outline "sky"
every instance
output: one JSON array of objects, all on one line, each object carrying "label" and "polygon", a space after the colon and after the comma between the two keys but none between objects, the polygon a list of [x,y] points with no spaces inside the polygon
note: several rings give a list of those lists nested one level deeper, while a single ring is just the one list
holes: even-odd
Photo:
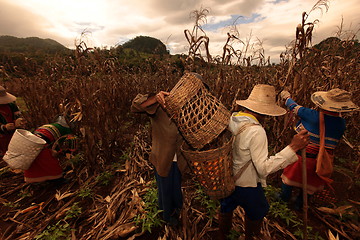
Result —
[{"label": "sky", "polygon": [[[318,0],[0,0],[0,35],[9,35],[23,38],[29,37],[52,38],[68,48],[74,48],[81,37],[82,31],[87,33],[83,38],[89,47],[97,47],[106,48],[113,47],[139,36],[149,36],[161,40],[167,47],[171,54],[188,53],[189,46],[183,30],[192,32],[195,21],[191,16],[191,12],[195,10],[208,9],[206,20],[201,26],[210,40],[209,45],[210,54],[215,57],[222,54],[222,50],[227,38],[227,32],[236,33],[241,41],[253,43],[257,47],[260,42],[266,57],[271,56],[271,62],[278,62],[281,54],[295,37],[296,26],[301,23],[302,13],[306,11],[309,15],[307,22],[320,21],[316,24],[313,34],[313,45],[328,37],[335,36],[342,24],[343,32],[356,32],[359,40],[360,18],[360,0],[328,0],[328,10],[324,7],[310,11]],[[244,44],[239,43],[233,43],[234,49],[243,51]]]}]

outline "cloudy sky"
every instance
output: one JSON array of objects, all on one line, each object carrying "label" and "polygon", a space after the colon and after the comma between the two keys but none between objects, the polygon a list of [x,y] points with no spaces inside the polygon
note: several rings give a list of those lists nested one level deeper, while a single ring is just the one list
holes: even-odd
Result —
[{"label": "cloudy sky", "polygon": [[[203,27],[210,40],[209,50],[212,56],[220,55],[227,38],[227,33],[236,29],[242,41],[255,41],[260,40],[267,56],[271,56],[271,61],[276,63],[279,59],[279,55],[295,37],[295,28],[301,21],[302,12],[309,12],[318,0],[0,0],[0,35],[9,35],[19,37],[31,37],[50,38],[55,40],[67,47],[74,48],[75,41],[81,36],[81,32],[90,32],[86,40],[89,46],[108,47],[123,43],[137,36],[150,36],[161,40],[167,47],[171,54],[187,53],[189,46],[184,34],[185,29],[192,31],[194,24],[194,19],[189,16],[193,10],[208,9],[207,22]],[[317,19],[321,21],[316,25],[313,37],[313,43],[317,43],[327,37],[335,35],[343,19],[343,29],[349,31],[356,31],[360,29],[360,0],[330,0],[328,12],[325,8],[313,11],[309,14],[308,23]],[[242,46],[234,46],[240,50]]]}]

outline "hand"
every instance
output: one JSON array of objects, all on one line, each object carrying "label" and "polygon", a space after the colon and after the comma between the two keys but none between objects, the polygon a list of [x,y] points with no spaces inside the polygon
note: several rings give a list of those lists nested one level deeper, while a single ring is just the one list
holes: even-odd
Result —
[{"label": "hand", "polygon": [[304,148],[307,146],[310,140],[310,135],[309,135],[307,130],[301,130],[298,134],[294,135],[294,136],[290,144],[288,145],[296,152]]},{"label": "hand", "polygon": [[13,123],[7,123],[5,126],[6,130],[11,131],[11,130],[15,130],[15,124]]},{"label": "hand", "polygon": [[169,92],[161,91],[157,94],[156,95],[156,101],[164,108],[166,108],[165,103],[165,96],[171,95],[170,94]]},{"label": "hand", "polygon": [[23,118],[19,118],[15,120],[15,128],[24,128],[22,129],[26,128],[27,121]]},{"label": "hand", "polygon": [[291,97],[291,96],[290,92],[286,91],[287,90],[283,90],[280,94],[280,98],[283,100],[285,100],[290,97]]}]

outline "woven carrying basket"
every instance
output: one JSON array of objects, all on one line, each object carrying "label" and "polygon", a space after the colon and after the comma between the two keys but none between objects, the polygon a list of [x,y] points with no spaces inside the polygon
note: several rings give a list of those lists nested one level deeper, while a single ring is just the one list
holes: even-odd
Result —
[{"label": "woven carrying basket", "polygon": [[27,170],[43,148],[46,143],[46,141],[38,137],[29,131],[22,129],[17,129],[12,137],[8,146],[8,149],[3,158],[4,161],[8,164],[10,168],[14,169],[18,169]]},{"label": "woven carrying basket", "polygon": [[201,184],[204,189],[206,194],[210,197],[214,199],[220,199],[228,196],[234,191],[235,187],[232,170],[232,148],[233,136],[227,138],[227,141],[221,146],[215,149],[205,150],[202,151],[186,149],[186,144],[181,145],[181,150],[197,180]]},{"label": "woven carrying basket", "polygon": [[166,97],[166,109],[177,126],[182,135],[191,146],[196,149],[200,149],[207,144],[214,140],[228,125],[230,117],[230,111],[216,98],[210,94],[200,79],[191,73],[186,73],[170,92],[170,95]]}]

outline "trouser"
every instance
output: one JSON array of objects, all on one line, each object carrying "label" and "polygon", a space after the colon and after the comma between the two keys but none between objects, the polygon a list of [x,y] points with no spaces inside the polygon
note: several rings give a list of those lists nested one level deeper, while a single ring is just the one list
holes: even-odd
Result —
[{"label": "trouser", "polygon": [[260,183],[258,183],[257,187],[242,187],[236,186],[234,192],[229,196],[225,198],[220,200],[221,207],[219,217],[219,239],[226,239],[227,234],[228,235],[231,228],[232,221],[232,214],[235,209],[240,205],[245,211],[245,239],[251,239],[256,236],[259,236],[263,219],[266,215],[269,210],[269,205],[267,201],[263,190]]},{"label": "trouser", "polygon": [[[281,187],[281,191],[280,198],[285,202],[289,202],[291,198],[293,189],[295,187],[285,184],[286,183],[282,183]],[[303,206],[303,191],[304,190],[300,189],[299,194],[296,198],[295,201],[295,208],[300,210]],[[307,194],[308,200],[314,195]]]},{"label": "trouser", "polygon": [[164,211],[162,213],[164,221],[169,222],[171,218],[178,218],[183,204],[183,200],[181,186],[181,173],[178,167],[177,162],[173,162],[169,173],[167,177],[161,177],[155,170],[155,174],[158,190],[158,199],[159,209]]},{"label": "trouser", "polygon": [[[219,225],[218,240],[226,240],[228,235],[229,235],[232,225],[233,211],[225,213],[219,213]],[[258,220],[250,220],[246,215],[245,217],[245,240],[251,240],[255,238],[253,237],[260,237],[260,233],[263,220],[263,218]]]}]

